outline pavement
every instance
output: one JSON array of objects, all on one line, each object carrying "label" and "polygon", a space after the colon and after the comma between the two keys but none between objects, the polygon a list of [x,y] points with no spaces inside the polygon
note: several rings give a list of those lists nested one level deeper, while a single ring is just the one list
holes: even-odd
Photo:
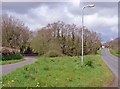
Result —
[{"label": "pavement", "polygon": [[31,64],[37,61],[34,57],[23,57],[27,60],[24,61],[12,64],[0,65],[1,73],[0,71],[0,76],[3,76],[9,74],[10,72],[14,71],[18,68],[22,67],[26,65]]},{"label": "pavement", "polygon": [[120,58],[119,58],[115,56],[114,56],[110,53],[108,48],[103,48],[105,49],[102,49],[101,57],[106,64],[113,73],[114,77],[114,80],[112,85],[110,86],[114,87],[118,87],[118,80],[120,80],[119,75],[118,77],[119,72],[118,74],[119,67],[118,66],[119,61],[117,60],[120,60]]}]

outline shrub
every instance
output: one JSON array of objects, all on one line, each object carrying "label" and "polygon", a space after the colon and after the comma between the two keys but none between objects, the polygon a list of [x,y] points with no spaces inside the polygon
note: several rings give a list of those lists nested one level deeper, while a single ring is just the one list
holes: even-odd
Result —
[{"label": "shrub", "polygon": [[22,57],[23,56],[19,53],[20,52],[15,49],[7,48],[8,47],[3,47],[2,50],[1,60],[5,61],[6,60],[17,59],[21,59]]},{"label": "shrub", "polygon": [[17,59],[21,59],[23,57],[18,53],[14,54],[4,55],[2,55],[2,59],[3,61],[8,60]]},{"label": "shrub", "polygon": [[53,50],[50,50],[52,51],[48,51],[45,55],[44,53],[44,56],[49,57],[58,57],[63,56],[63,54],[57,51]]},{"label": "shrub", "polygon": [[93,65],[93,61],[91,60],[90,60],[86,62],[85,66],[94,67]]}]

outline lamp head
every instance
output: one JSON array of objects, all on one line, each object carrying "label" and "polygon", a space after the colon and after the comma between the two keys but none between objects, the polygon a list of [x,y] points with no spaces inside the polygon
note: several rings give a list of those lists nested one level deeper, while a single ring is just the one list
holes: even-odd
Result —
[{"label": "lamp head", "polygon": [[89,8],[94,7],[95,7],[95,4],[92,4],[87,6],[87,7],[91,7]]}]

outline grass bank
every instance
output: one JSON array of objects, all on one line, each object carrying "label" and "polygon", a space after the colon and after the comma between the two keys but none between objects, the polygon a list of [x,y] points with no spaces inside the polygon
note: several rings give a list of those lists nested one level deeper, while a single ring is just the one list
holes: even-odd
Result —
[{"label": "grass bank", "polygon": [[22,61],[26,60],[24,59],[12,59],[14,60],[10,59],[12,60],[3,60],[5,61],[0,60],[0,65],[10,64]]},{"label": "grass bank", "polygon": [[111,54],[120,58],[120,53],[118,53],[118,51],[111,49],[110,48],[110,52]]},{"label": "grass bank", "polygon": [[[111,71],[108,68],[101,59],[99,55],[92,55],[88,56],[85,56],[84,59],[86,66],[81,66],[81,62],[79,57],[57,57],[53,58],[43,57],[39,57],[37,62],[33,64],[25,66],[25,67],[18,69],[10,74],[7,75],[2,77],[3,82],[3,86],[11,87],[9,86],[16,87],[53,87],[88,87],[93,86],[98,87],[105,86],[110,84],[113,78]],[[92,63],[89,62],[91,59]],[[89,65],[92,64],[91,66]]]}]

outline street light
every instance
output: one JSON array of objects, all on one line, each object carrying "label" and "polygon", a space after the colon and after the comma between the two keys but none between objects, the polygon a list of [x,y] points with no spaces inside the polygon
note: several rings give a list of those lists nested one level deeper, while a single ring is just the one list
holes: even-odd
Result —
[{"label": "street light", "polygon": [[81,59],[82,65],[84,64],[83,53],[83,36],[84,24],[84,9],[89,7],[90,8],[95,7],[95,5],[93,4],[85,6],[82,8],[82,58],[81,56],[82,61]]}]

